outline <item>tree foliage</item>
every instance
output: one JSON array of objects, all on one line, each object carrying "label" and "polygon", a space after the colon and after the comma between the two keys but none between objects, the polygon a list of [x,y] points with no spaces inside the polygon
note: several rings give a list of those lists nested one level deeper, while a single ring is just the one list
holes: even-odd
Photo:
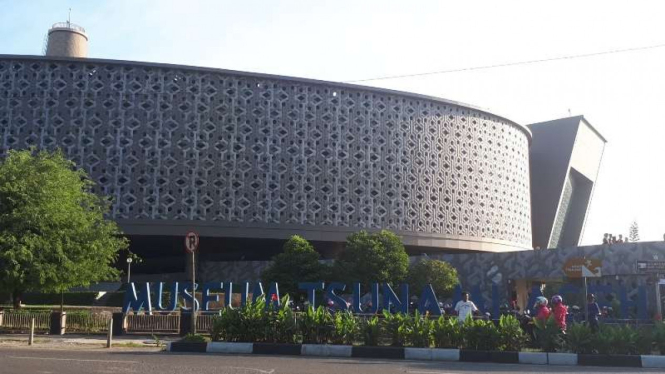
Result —
[{"label": "tree foliage", "polygon": [[408,257],[404,247],[399,237],[390,231],[383,230],[372,234],[365,231],[354,233],[347,238],[346,247],[336,262],[334,275],[338,278],[347,282],[359,282],[365,285],[375,282],[385,282],[398,283],[404,280],[407,274],[408,264]]},{"label": "tree foliage", "polygon": [[630,227],[629,232],[629,236],[628,238],[630,242],[637,242],[640,240],[639,231],[639,227],[636,221],[633,221]]},{"label": "tree foliage", "polygon": [[24,291],[62,292],[72,287],[87,286],[94,282],[118,278],[119,272],[112,265],[116,260],[119,251],[126,249],[128,244],[115,223],[104,218],[109,208],[108,202],[92,192],[94,184],[81,169],[75,169],[75,164],[65,158],[61,152],[24,150],[20,151],[9,151],[6,157],[0,164],[0,288],[13,293],[15,306],[20,305],[20,296]]},{"label": "tree foliage", "polygon": [[273,262],[262,274],[262,280],[265,282],[278,282],[281,294],[295,294],[298,290],[298,283],[303,282],[320,281],[324,279],[326,266],[319,262],[320,255],[307,240],[295,234],[284,244],[284,252],[274,257]]},{"label": "tree foliage", "polygon": [[458,274],[455,268],[448,263],[443,261],[425,258],[419,261],[411,266],[408,271],[407,280],[412,294],[418,294],[426,284],[432,284],[438,298],[443,299],[451,296],[455,286],[459,284]]}]

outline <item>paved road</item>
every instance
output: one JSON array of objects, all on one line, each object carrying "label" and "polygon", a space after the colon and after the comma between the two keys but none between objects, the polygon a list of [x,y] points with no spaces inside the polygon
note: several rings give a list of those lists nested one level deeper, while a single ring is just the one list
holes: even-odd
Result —
[{"label": "paved road", "polygon": [[182,354],[140,350],[135,351],[75,350],[49,350],[29,348],[0,348],[0,374],[91,374],[96,373],[185,374],[333,374],[441,374],[462,373],[466,374],[479,373],[564,373],[569,374],[593,372],[598,373],[610,372],[623,373],[657,372],[659,370],[637,369],[564,367],[498,364],[448,363],[354,359],[332,359],[297,357],[242,355]]}]

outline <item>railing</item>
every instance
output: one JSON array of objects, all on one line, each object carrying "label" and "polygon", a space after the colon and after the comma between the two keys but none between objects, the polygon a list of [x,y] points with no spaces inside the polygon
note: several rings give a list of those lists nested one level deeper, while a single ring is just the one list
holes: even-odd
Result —
[{"label": "railing", "polygon": [[198,333],[206,334],[210,332],[212,328],[214,317],[218,315],[216,314],[200,314],[198,315],[197,316],[197,320],[196,324]]},{"label": "railing", "polygon": [[108,322],[111,318],[111,313],[68,313],[66,317],[66,328],[67,332],[91,333],[108,332]]},{"label": "railing", "polygon": [[166,332],[175,333],[179,332],[180,326],[180,314],[155,314],[151,315],[143,314],[130,314],[126,316],[127,320],[127,332],[158,332],[162,333]]},{"label": "railing", "polygon": [[35,330],[50,330],[50,312],[23,312],[5,311],[4,314],[1,328],[7,330],[29,330],[31,325],[31,320],[35,318]]},{"label": "railing", "polygon": [[51,30],[54,29],[63,29],[61,28],[77,31],[85,34],[85,29],[82,27],[77,25],[70,22],[60,22],[52,25]]}]

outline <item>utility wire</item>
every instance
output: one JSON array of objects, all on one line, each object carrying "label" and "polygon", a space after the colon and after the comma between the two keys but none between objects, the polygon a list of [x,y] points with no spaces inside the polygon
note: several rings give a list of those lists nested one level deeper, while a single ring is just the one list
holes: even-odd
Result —
[{"label": "utility wire", "polygon": [[621,53],[647,50],[665,47],[665,44],[659,44],[650,46],[620,49],[590,53],[564,56],[542,59],[530,60],[497,64],[472,67],[419,73],[387,76],[345,81],[342,83],[354,83],[381,80],[385,80],[435,75],[459,72],[490,69],[504,67],[532,64],[555,61],[564,60],[577,59],[605,55]]}]

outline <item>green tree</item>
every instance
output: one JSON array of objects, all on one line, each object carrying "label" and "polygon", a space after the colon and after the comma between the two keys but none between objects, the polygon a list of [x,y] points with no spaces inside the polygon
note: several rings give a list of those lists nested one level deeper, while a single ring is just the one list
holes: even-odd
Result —
[{"label": "green tree", "polygon": [[390,231],[384,230],[371,234],[363,230],[348,236],[346,243],[346,247],[335,264],[335,277],[346,282],[359,282],[366,286],[373,282],[383,282],[398,283],[404,280],[407,274],[408,266],[408,256],[399,237]]},{"label": "green tree", "polygon": [[319,263],[320,255],[307,240],[297,235],[293,235],[284,245],[284,252],[279,254],[273,258],[273,263],[262,272],[262,280],[265,282],[278,282],[280,289],[280,293],[294,295],[298,292],[298,282],[305,282],[320,281],[324,279],[326,271],[326,265]]},{"label": "green tree", "polygon": [[451,296],[455,286],[459,284],[458,274],[455,268],[448,263],[443,261],[425,258],[410,266],[406,280],[411,290],[411,294],[417,295],[425,285],[432,284],[438,298],[443,299]]},{"label": "green tree", "polygon": [[639,233],[639,229],[638,225],[636,221],[633,221],[630,227],[629,232],[629,236],[628,238],[630,242],[638,242],[640,239]]},{"label": "green tree", "polygon": [[61,152],[25,150],[21,151],[10,151],[0,165],[0,288],[12,293],[14,306],[19,308],[22,294],[27,291],[55,292],[61,293],[73,287],[89,285],[93,282],[116,279],[120,272],[112,266],[121,250],[126,250],[128,243],[115,223],[104,218],[109,208],[109,202],[91,192],[94,185],[84,171],[75,168],[75,164],[65,158]]}]

